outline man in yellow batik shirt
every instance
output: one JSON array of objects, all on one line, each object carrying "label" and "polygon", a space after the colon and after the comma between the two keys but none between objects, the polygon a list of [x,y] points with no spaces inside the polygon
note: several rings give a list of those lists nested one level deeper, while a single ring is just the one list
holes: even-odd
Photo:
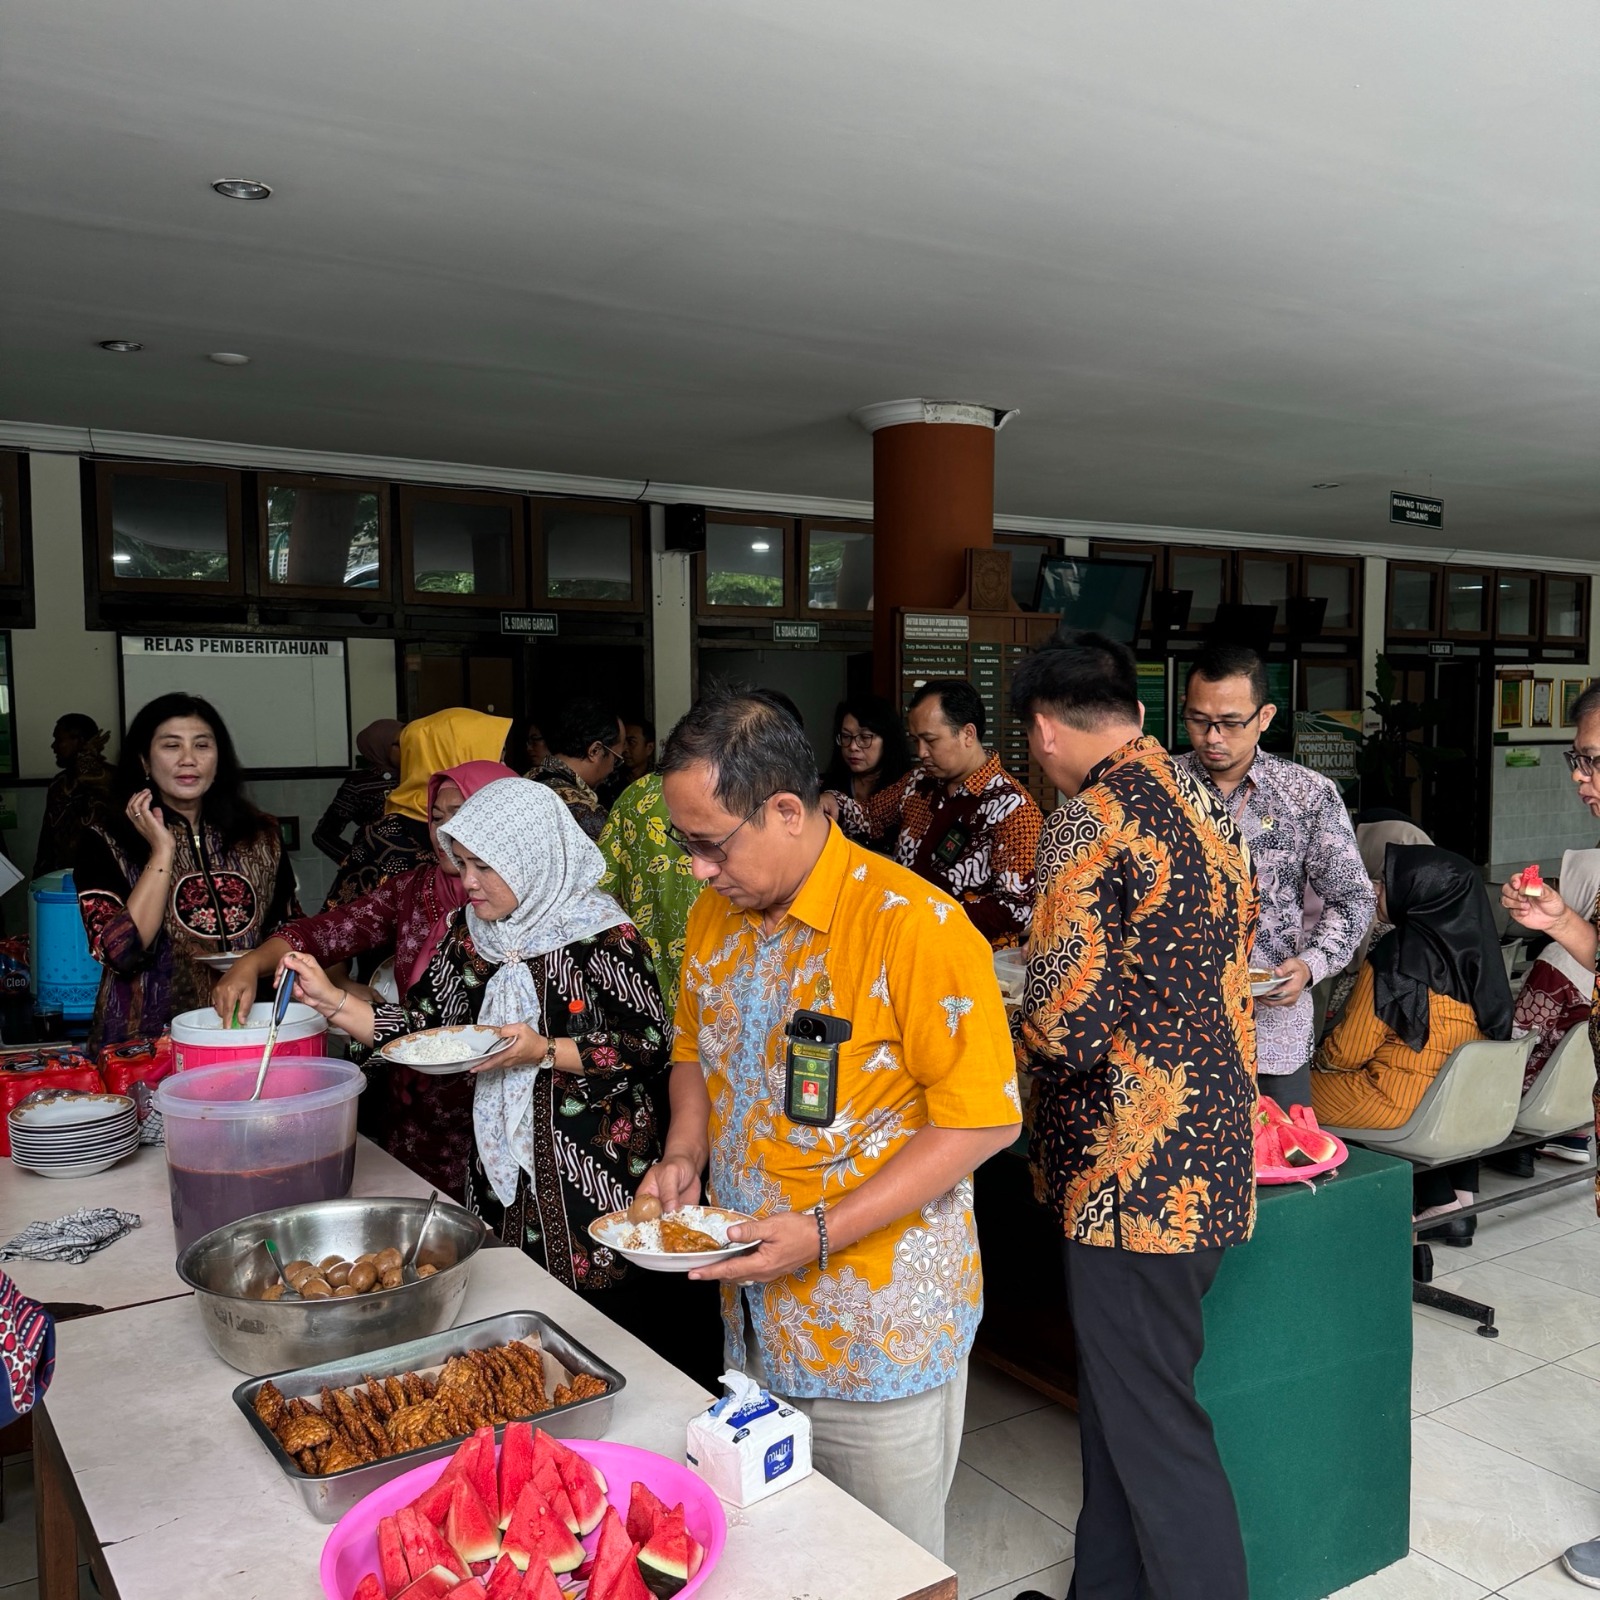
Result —
[{"label": "man in yellow batik shirt", "polygon": [[759,1241],[759,1249],[696,1274],[722,1280],[728,1358],[810,1415],[815,1465],[933,1554],[943,1555],[944,1504],[960,1450],[968,1357],[982,1310],[981,1272],[972,1209],[972,1170],[1018,1135],[1021,1112],[1007,1027],[988,944],[951,898],[904,868],[849,842],[821,812],[814,755],[796,724],[759,694],[719,690],[699,702],[671,734],[660,769],[675,836],[716,893],[701,895],[689,917],[671,1077],[672,1116],[662,1161],[640,1185],[670,1209],[695,1200],[708,1158],[711,1200],[759,1218],[730,1236]]}]

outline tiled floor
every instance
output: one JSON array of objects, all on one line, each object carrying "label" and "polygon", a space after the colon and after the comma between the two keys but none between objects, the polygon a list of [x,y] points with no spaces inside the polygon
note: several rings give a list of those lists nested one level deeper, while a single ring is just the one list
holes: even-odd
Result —
[{"label": "tiled floor", "polygon": [[[1499,1340],[1482,1339],[1465,1320],[1414,1309],[1412,1551],[1407,1559],[1344,1591],[1339,1600],[1575,1600],[1585,1592],[1554,1561],[1568,1544],[1600,1535],[1600,1236],[1592,1190],[1581,1184],[1483,1218],[1472,1249],[1436,1251],[1438,1283],[1496,1307]],[[1075,1417],[1019,1384],[975,1363],[970,1380],[965,1441],[948,1511],[947,1558],[959,1572],[961,1600],[1006,1600],[1028,1587],[1063,1596],[1069,1579],[1080,1495]],[[1513,1181],[1485,1174],[1490,1195]],[[1540,1176],[1558,1175],[1558,1164],[1540,1161]]]},{"label": "tiled floor", "polygon": [[[1592,1192],[1581,1185],[1483,1219],[1471,1250],[1438,1252],[1441,1284],[1495,1305],[1500,1338],[1485,1341],[1461,1320],[1423,1309],[1414,1310],[1412,1551],[1406,1560],[1340,1593],[1340,1600],[1572,1600],[1586,1592],[1566,1577],[1554,1560],[1568,1544],[1600,1534],[1600,1236]],[[1070,1578],[1080,1491],[1076,1418],[1020,1384],[976,1363],[971,1373],[962,1459],[948,1507],[947,1557],[960,1575],[960,1600],[1006,1600],[1028,1587],[1062,1597]],[[6,1517],[0,1528],[0,1600],[35,1600],[30,1465],[19,1459],[5,1463]],[[94,1600],[85,1567],[80,1586],[84,1600]],[[1486,1177],[1489,1193],[1510,1182]]]}]

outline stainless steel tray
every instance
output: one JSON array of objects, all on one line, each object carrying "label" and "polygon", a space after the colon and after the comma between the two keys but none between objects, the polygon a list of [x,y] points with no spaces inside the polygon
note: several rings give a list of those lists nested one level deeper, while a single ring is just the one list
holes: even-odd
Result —
[{"label": "stainless steel tray", "polygon": [[543,1349],[572,1373],[586,1372],[609,1382],[607,1394],[543,1411],[530,1419],[554,1437],[601,1438],[609,1427],[614,1401],[627,1382],[622,1374],[578,1343],[550,1319],[534,1311],[512,1311],[409,1342],[347,1358],[246,1380],[234,1389],[232,1399],[282,1472],[294,1485],[313,1518],[331,1524],[374,1489],[420,1464],[449,1457],[460,1440],[424,1447],[329,1475],[306,1475],[255,1413],[254,1399],[268,1381],[275,1383],[286,1398],[316,1398],[323,1387],[342,1388],[361,1384],[368,1374],[381,1378],[441,1365],[449,1356],[535,1336]]}]

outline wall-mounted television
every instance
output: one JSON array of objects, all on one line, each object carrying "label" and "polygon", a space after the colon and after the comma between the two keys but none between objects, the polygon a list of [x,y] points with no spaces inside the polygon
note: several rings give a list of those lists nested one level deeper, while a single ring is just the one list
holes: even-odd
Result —
[{"label": "wall-mounted television", "polygon": [[1146,563],[1068,557],[1041,561],[1036,593],[1036,608],[1040,613],[1059,615],[1063,630],[1098,632],[1131,646],[1135,644],[1143,621],[1152,568]]}]

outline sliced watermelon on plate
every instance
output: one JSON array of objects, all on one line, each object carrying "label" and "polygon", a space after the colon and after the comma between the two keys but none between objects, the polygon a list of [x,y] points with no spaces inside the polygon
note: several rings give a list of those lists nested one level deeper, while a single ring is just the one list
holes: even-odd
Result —
[{"label": "sliced watermelon on plate", "polygon": [[533,1426],[525,1421],[513,1421],[506,1425],[501,1442],[498,1467],[499,1523],[502,1529],[509,1525],[512,1509],[524,1486],[532,1474],[533,1460]]},{"label": "sliced watermelon on plate", "polygon": [[654,1493],[642,1482],[634,1481],[631,1488],[630,1502],[626,1520],[626,1529],[629,1537],[633,1542],[641,1545],[648,1541],[658,1522],[666,1516],[668,1509]]},{"label": "sliced watermelon on plate", "polygon": [[450,1545],[465,1563],[493,1562],[500,1555],[501,1541],[497,1522],[471,1483],[464,1477],[455,1480],[446,1524],[445,1535]]},{"label": "sliced watermelon on plate", "polygon": [[503,1549],[523,1571],[541,1559],[556,1573],[574,1571],[584,1559],[583,1548],[565,1524],[556,1514],[533,1482],[523,1488],[504,1537]]}]

